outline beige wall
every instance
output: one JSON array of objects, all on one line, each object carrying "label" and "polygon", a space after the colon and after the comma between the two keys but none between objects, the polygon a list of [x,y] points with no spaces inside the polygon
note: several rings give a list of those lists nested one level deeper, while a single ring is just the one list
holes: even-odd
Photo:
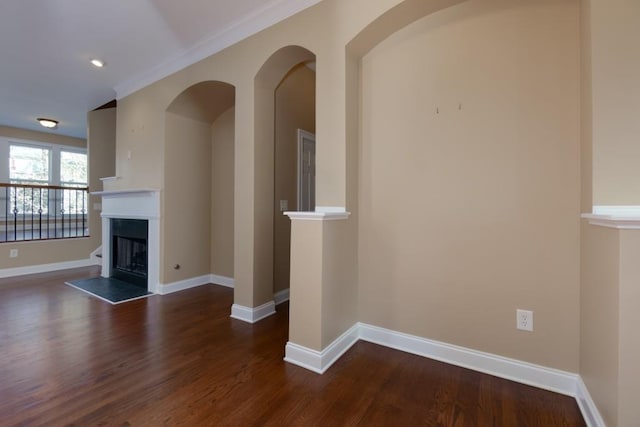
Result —
[{"label": "beige wall", "polygon": [[637,0],[589,0],[584,2],[590,9],[590,24],[592,77],[593,187],[593,205],[640,205],[640,170],[637,165],[637,160],[640,156],[640,145],[637,138],[640,133],[640,85],[638,79],[640,68],[640,4]]},{"label": "beige wall", "polygon": [[[580,189],[583,209],[590,208],[592,182],[594,203],[636,203],[635,150],[628,136],[637,134],[636,76],[637,1],[617,0],[611,3],[583,0],[581,40],[578,1],[470,1],[435,14],[390,36],[364,58],[360,77],[360,57],[381,40],[416,19],[461,1],[415,0],[325,0],[318,5],[119,101],[117,139],[117,174],[123,178],[109,185],[121,188],[165,188],[165,170],[156,166],[165,162],[165,110],[183,90],[206,79],[227,82],[236,86],[236,114],[234,138],[234,251],[235,303],[255,307],[272,295],[272,252],[273,196],[264,177],[273,177],[272,148],[258,143],[273,134],[273,115],[261,116],[263,103],[274,92],[255,83],[261,67],[277,50],[290,45],[302,46],[317,56],[316,107],[318,205],[345,207],[353,213],[349,220],[329,225],[303,224],[292,228],[291,317],[303,320],[290,326],[292,341],[320,350],[355,319],[574,372],[590,345],[598,345],[600,330],[591,331],[583,308],[579,333],[579,235]],[[598,360],[582,364],[595,394],[606,400],[608,371],[597,374]],[[514,331],[514,309],[527,308],[535,311],[536,331],[532,334]],[[358,307],[347,305],[357,291]],[[578,336],[586,337],[587,344],[579,345]],[[584,243],[583,251],[598,250]]]},{"label": "beige wall", "polygon": [[280,210],[279,201],[285,199],[288,203],[288,211],[297,211],[297,132],[299,128],[315,134],[315,72],[301,64],[291,71],[278,87],[275,93],[275,125],[274,208],[274,293],[289,288],[290,254],[290,220]]},{"label": "beige wall", "polygon": [[211,131],[212,137],[212,162],[211,177],[212,181],[211,232],[211,272],[219,276],[234,277],[234,201],[234,141],[235,109],[231,108],[222,114],[212,125]]},{"label": "beige wall", "polygon": [[324,348],[323,320],[323,253],[325,249],[322,245],[324,229],[322,221],[306,221],[292,220],[291,264],[297,267],[291,270],[289,341],[305,347],[320,351]]},{"label": "beige wall", "polygon": [[165,160],[164,168],[160,168],[164,176],[162,206],[161,257],[164,261],[161,282],[168,283],[197,278],[213,273],[229,277],[233,276],[233,162],[234,112],[235,88],[227,83],[211,80],[207,80],[190,86],[173,99],[166,109],[164,134]]},{"label": "beige wall", "polygon": [[620,273],[620,238],[618,230],[601,227],[595,227],[584,223],[582,227],[581,289],[580,298],[581,324],[580,343],[580,374],[607,425],[613,426],[618,425],[618,401],[619,354],[618,318],[620,302],[618,285]]},{"label": "beige wall", "polygon": [[593,198],[593,160],[592,117],[592,94],[591,51],[591,19],[590,0],[580,0],[581,12],[580,20],[581,40],[581,144],[580,148],[581,166],[581,212],[586,213],[592,212]]},{"label": "beige wall", "polygon": [[[103,190],[103,185],[100,178],[111,177],[115,176],[115,143],[116,121],[116,108],[108,108],[89,112],[87,116],[88,126],[88,138],[87,142],[88,154],[89,185],[90,191],[94,192]],[[102,240],[101,236],[102,232],[102,220],[100,216],[102,199],[101,196],[94,195],[90,197],[90,229],[92,238],[94,238],[97,246],[101,244]]]},{"label": "beige wall", "polygon": [[0,136],[9,138],[13,138],[31,141],[55,144],[78,147],[86,147],[88,142],[84,139],[44,132],[39,132],[35,131],[4,126],[0,125]]},{"label": "beige wall", "polygon": [[[161,236],[162,246],[161,259],[163,259],[161,275],[161,283],[169,283],[210,274],[211,252],[211,167],[212,152],[211,145],[211,124],[166,112],[166,151],[164,168],[165,178],[163,197],[164,211]],[[176,264],[180,265],[179,269],[174,268]]]},{"label": "beige wall", "polygon": [[[640,230],[620,230],[620,280],[618,296],[619,300],[619,313],[618,317],[619,323],[618,335],[619,343],[619,383],[618,400],[619,408],[617,425],[622,426],[636,425],[640,420],[640,407],[637,402],[640,395],[640,366],[638,362],[640,358],[640,340],[636,326],[640,321],[640,285],[640,261]],[[598,388],[598,392],[602,393],[604,390]]]},{"label": "beige wall", "polygon": [[[84,238],[68,240],[59,240],[32,242],[24,242],[8,243],[0,245],[0,269],[50,264],[88,259],[91,252],[100,246],[100,231],[99,212],[90,211],[90,238]],[[0,136],[9,138],[78,147],[87,147],[87,140],[42,132],[20,129],[0,125]],[[89,174],[90,185],[95,182],[97,172],[90,169]],[[18,249],[20,255],[16,258],[9,258],[10,249]]]},{"label": "beige wall", "polygon": [[637,361],[640,356],[640,347],[635,326],[640,319],[640,314],[637,308],[640,303],[640,290],[637,285],[640,280],[640,265],[637,261],[640,254],[640,232],[636,230],[621,230],[589,225],[585,223],[582,227],[582,283],[580,299],[581,308],[580,363],[580,374],[606,424],[612,426],[635,425],[640,418],[640,409],[637,404],[637,397],[640,393],[640,372]]},{"label": "beige wall", "polygon": [[[637,134],[640,129],[637,118],[640,111],[640,86],[638,82],[640,67],[640,48],[636,41],[640,36],[640,3],[632,0],[582,0],[582,113],[582,211],[591,213],[591,205],[640,205],[637,168],[634,161],[638,156]],[[640,279],[637,260],[640,255],[638,232],[633,230],[616,230],[584,225],[582,231],[581,319],[580,350],[580,373],[595,403],[607,424],[613,426],[635,425],[640,417],[637,401],[640,373],[637,367],[640,350],[634,329],[640,297],[637,284]]]},{"label": "beige wall", "polygon": [[[211,140],[217,125],[207,128],[165,112],[172,101],[186,89],[201,81],[216,80],[235,85],[233,269],[219,267],[220,272],[231,271],[236,280],[235,303],[256,307],[272,295],[272,247],[273,195],[264,177],[273,177],[273,148],[258,143],[273,136],[273,115],[259,115],[272,99],[273,90],[256,85],[256,76],[271,54],[288,45],[303,46],[317,56],[317,205],[345,207],[353,213],[347,221],[293,221],[292,236],[290,340],[320,351],[356,320],[570,371],[579,371],[608,423],[624,425],[633,419],[638,374],[630,361],[639,359],[634,337],[637,274],[635,270],[636,232],[620,232],[584,226],[580,236],[578,213],[594,204],[640,204],[638,187],[638,99],[640,4],[634,0],[583,0],[580,13],[577,0],[469,1],[435,14],[396,32],[416,19],[462,1],[458,0],[325,0],[310,9],[118,101],[116,180],[106,189],[151,187],[163,190],[163,224],[172,230],[163,240],[164,282],[200,274],[200,243],[170,242],[182,226],[180,214],[168,207],[182,201],[174,190],[191,169],[191,161],[174,144],[182,127],[191,137],[180,142]],[[46,263],[61,256],[77,259],[88,251],[68,242],[25,244],[18,262]],[[514,330],[514,309],[523,307],[535,311],[535,333],[529,334]],[[211,216],[212,241],[208,265],[216,273],[216,214]],[[186,271],[172,271],[172,262],[189,259]],[[211,210],[216,210],[216,172],[214,168]],[[7,260],[9,246],[0,246],[0,260]],[[381,41],[361,62],[360,57]],[[581,266],[582,288],[577,288]]]},{"label": "beige wall", "polygon": [[354,220],[304,220],[294,219],[292,223],[291,260],[292,264],[290,298],[289,341],[319,351],[323,350],[358,321],[357,301],[356,250],[356,229]]},{"label": "beige wall", "polygon": [[326,348],[359,320],[358,311],[357,241],[357,222],[352,218],[347,220],[340,220],[324,221],[323,228],[322,305],[322,348]]},{"label": "beige wall", "polygon": [[235,162],[235,208],[234,275],[236,284],[234,297],[237,304],[254,307],[273,298],[273,223],[273,194],[268,194],[269,186],[264,177],[273,177],[273,163],[265,160],[273,156],[272,149],[258,142],[269,134],[269,123],[273,124],[273,117],[259,117],[264,106],[260,101],[267,92],[262,93],[256,77],[262,66],[274,53],[287,46],[302,46],[316,55],[318,66],[316,132],[319,143],[317,151],[317,204],[321,206],[345,206],[347,168],[346,164],[345,85],[345,46],[368,24],[385,11],[401,3],[408,4],[407,11],[425,13],[425,5],[432,11],[456,3],[460,0],[365,0],[340,1],[326,0],[286,20],[120,100],[118,106],[117,153],[117,175],[122,178],[109,184],[109,189],[134,188],[156,188],[162,190],[165,180],[164,171],[156,166],[164,163],[165,141],[164,113],[171,102],[186,89],[200,82],[214,80],[229,83],[236,87]]},{"label": "beige wall", "polygon": [[[578,371],[579,301],[579,117],[580,109],[579,6],[577,1],[510,2],[506,1],[468,2],[419,21],[399,31],[373,49],[362,61],[362,113],[360,181],[359,272],[360,320],[383,327],[574,372]],[[515,329],[516,308],[535,311],[535,332],[529,334]]]}]

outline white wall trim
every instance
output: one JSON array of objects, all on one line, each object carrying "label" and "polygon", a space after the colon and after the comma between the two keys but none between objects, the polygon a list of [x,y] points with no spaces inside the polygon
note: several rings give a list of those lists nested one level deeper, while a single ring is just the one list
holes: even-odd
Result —
[{"label": "white wall trim", "polygon": [[100,244],[95,250],[91,252],[89,257],[95,264],[100,265],[102,264],[101,256],[102,254],[102,247]]},{"label": "white wall trim", "polygon": [[290,341],[286,344],[285,351],[285,361],[307,369],[317,373],[322,374],[359,340],[358,331],[359,325],[356,324],[331,343],[328,347],[321,351],[311,349],[301,346]]},{"label": "white wall trim", "polygon": [[588,220],[589,224],[599,226],[610,228],[619,229],[640,229],[640,217],[636,218],[626,217],[616,217],[603,215],[583,214],[582,213],[581,217]]},{"label": "white wall trim", "polygon": [[210,274],[187,279],[166,284],[161,284],[158,288],[156,294],[164,295],[192,288],[204,285],[211,284],[232,288],[234,287],[234,279],[229,277],[215,275],[213,274]]},{"label": "white wall trim", "polygon": [[544,389],[575,397],[577,374],[570,373],[492,354],[453,345],[386,329],[366,324],[360,324],[360,338],[366,341],[459,366]]},{"label": "white wall trim", "polygon": [[607,427],[591,396],[587,388],[580,376],[577,381],[576,398],[578,404],[584,419],[588,427]]},{"label": "white wall trim", "polygon": [[274,294],[274,301],[276,306],[281,304],[287,301],[289,301],[290,297],[290,289],[288,288],[283,290],[282,290]]},{"label": "white wall trim", "polygon": [[70,269],[90,266],[95,265],[100,265],[101,261],[98,259],[87,259],[63,262],[56,263],[35,265],[29,266],[9,268],[0,269],[0,278],[4,278],[13,277],[31,274],[35,274]]},{"label": "white wall trim", "polygon": [[586,213],[581,215],[581,217],[588,220],[589,224],[617,229],[640,229],[640,206],[632,205],[619,206],[609,205],[595,205],[592,209],[592,213]]},{"label": "white wall trim", "polygon": [[242,306],[237,304],[233,304],[230,317],[235,319],[244,321],[250,323],[256,323],[256,322],[274,314],[275,314],[275,305],[274,301],[269,301],[269,302],[254,308]]},{"label": "white wall trim", "polygon": [[574,397],[580,408],[585,421],[589,427],[606,427],[601,416],[580,376],[577,374],[546,367],[458,346],[428,339],[358,322],[324,350],[318,351],[288,342],[285,348],[285,361],[322,374],[343,354],[360,339],[369,342],[477,371],[524,384]]},{"label": "white wall trim", "polygon": [[595,215],[626,216],[636,217],[640,217],[640,205],[594,205],[592,208],[592,213]]},{"label": "white wall trim", "polygon": [[315,211],[315,212],[334,213],[346,213],[347,211],[345,207],[339,206],[316,206]]},{"label": "white wall trim", "polygon": [[[150,193],[156,193],[160,191],[159,189],[151,188],[133,188],[131,189],[101,191],[90,192],[91,195],[112,197],[125,196],[131,195],[132,196],[138,196],[143,197]],[[100,178],[103,180],[117,179],[119,177],[110,177],[108,178]]]},{"label": "white wall trim", "polygon": [[147,272],[147,288],[149,292],[160,294],[167,291],[161,290],[160,275],[161,262],[160,257],[160,190],[148,189],[131,189],[127,190],[107,191],[92,193],[102,195],[102,210],[101,214],[102,222],[102,277],[110,277],[111,271],[112,243],[110,238],[111,232],[111,218],[142,219],[148,221],[147,254],[148,259]]},{"label": "white wall trim", "polygon": [[162,295],[165,295],[181,291],[192,288],[211,283],[210,275],[205,275],[196,277],[165,284],[160,284],[157,288],[155,293]]},{"label": "white wall trim", "polygon": [[266,2],[266,6],[257,9],[249,16],[238,21],[229,23],[228,27],[212,35],[193,46],[166,60],[156,67],[139,73],[128,80],[117,84],[114,88],[117,94],[116,98],[121,99],[144,87],[185,68],[226,48],[307,8],[319,3],[320,0],[279,0]]},{"label": "white wall trim", "polygon": [[291,220],[313,220],[318,221],[337,220],[341,220],[348,219],[350,215],[350,212],[304,212],[292,211],[290,212],[284,212],[284,215],[288,215]]},{"label": "white wall trim", "polygon": [[209,282],[213,284],[231,288],[234,288],[235,282],[234,278],[212,274],[210,275],[209,276]]}]

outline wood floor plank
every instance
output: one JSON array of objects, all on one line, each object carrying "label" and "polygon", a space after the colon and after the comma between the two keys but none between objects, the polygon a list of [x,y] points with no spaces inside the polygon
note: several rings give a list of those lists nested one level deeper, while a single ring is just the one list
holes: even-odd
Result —
[{"label": "wood floor plank", "polygon": [[288,304],[279,305],[276,314],[253,325],[229,318],[234,291],[213,284],[163,296],[154,296],[113,306],[65,285],[64,281],[100,274],[96,267],[0,280],[0,425],[5,426],[240,426],[418,426],[585,426],[575,399],[365,342],[359,342],[322,376],[282,361],[288,334]]}]

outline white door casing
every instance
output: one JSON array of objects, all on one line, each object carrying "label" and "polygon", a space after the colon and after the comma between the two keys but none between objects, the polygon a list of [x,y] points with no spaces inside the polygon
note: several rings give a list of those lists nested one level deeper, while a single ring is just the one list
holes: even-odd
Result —
[{"label": "white door casing", "polygon": [[315,211],[315,135],[302,129],[298,129],[298,164],[297,177],[298,196],[297,211]]}]

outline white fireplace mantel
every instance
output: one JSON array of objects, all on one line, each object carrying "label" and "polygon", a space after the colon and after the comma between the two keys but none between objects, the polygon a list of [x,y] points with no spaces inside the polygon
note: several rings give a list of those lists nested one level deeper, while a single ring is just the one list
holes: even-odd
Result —
[{"label": "white fireplace mantel", "polygon": [[156,293],[159,289],[160,267],[160,191],[155,189],[129,189],[109,191],[94,192],[90,194],[102,197],[102,277],[111,277],[111,255],[112,251],[111,244],[111,218],[132,219],[142,219],[148,221],[148,238],[147,242],[148,262],[148,291]]}]

